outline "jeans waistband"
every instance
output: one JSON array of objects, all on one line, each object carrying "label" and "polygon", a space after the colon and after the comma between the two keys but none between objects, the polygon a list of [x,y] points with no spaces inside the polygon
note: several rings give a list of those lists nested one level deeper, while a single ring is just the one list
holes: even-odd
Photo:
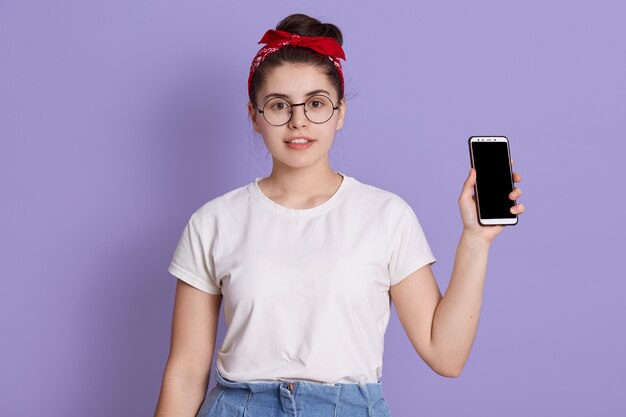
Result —
[{"label": "jeans waistband", "polygon": [[288,385],[292,384],[294,392],[298,391],[299,385],[306,385],[306,392],[313,392],[319,395],[327,397],[338,397],[341,390],[351,390],[358,391],[372,402],[375,402],[383,397],[382,382],[360,384],[356,383],[346,383],[326,384],[295,380],[295,381],[279,381],[256,382],[234,381],[224,378],[215,366],[214,376],[218,384],[226,387],[233,388],[248,389],[253,393],[271,390],[278,390],[281,388],[286,389]]}]

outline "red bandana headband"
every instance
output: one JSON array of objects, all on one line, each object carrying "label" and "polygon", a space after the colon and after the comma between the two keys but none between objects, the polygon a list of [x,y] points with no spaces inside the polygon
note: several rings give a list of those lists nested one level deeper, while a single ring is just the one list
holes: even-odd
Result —
[{"label": "red bandana headband", "polygon": [[249,94],[254,73],[260,64],[270,55],[287,45],[310,48],[328,57],[334,64],[340,76],[341,80],[342,92],[344,88],[344,82],[343,73],[339,58],[346,60],[344,51],[337,41],[328,37],[309,37],[278,30],[269,29],[258,43],[265,43],[266,45],[259,50],[252,62],[248,80],[248,88]]}]

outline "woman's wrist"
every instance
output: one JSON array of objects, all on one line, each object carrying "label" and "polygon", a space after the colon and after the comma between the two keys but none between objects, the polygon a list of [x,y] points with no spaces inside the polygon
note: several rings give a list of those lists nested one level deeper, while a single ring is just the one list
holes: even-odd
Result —
[{"label": "woman's wrist", "polygon": [[[489,249],[493,240],[493,236],[486,237],[482,234],[480,228],[479,230],[464,228],[461,237],[461,239],[466,241],[469,244],[474,247],[480,247],[484,248]],[[483,226],[486,227],[499,227],[497,226]]]}]

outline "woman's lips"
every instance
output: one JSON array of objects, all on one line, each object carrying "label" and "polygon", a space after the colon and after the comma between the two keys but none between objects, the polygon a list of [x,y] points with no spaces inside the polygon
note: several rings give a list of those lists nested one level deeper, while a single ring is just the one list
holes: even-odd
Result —
[{"label": "woman's lips", "polygon": [[293,149],[300,150],[306,149],[311,146],[314,142],[312,139],[311,141],[310,141],[306,143],[294,143],[286,142],[286,145],[291,148]]}]

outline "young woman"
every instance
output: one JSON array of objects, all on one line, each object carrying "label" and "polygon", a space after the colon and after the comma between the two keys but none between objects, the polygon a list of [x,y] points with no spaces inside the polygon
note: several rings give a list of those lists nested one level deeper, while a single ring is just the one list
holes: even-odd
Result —
[{"label": "young woman", "polygon": [[[274,30],[269,30],[259,43],[265,43],[252,62],[249,79],[249,114],[254,130],[260,134],[274,161],[271,174],[210,200],[192,214],[180,238],[168,269],[177,279],[171,346],[155,416],[178,416],[391,416],[381,385],[384,334],[389,320],[391,298],[404,328],[417,353],[438,375],[457,377],[466,363],[477,328],[489,249],[492,239],[505,227],[479,225],[472,192],[476,173],[471,169],[458,200],[464,227],[456,254],[453,273],[444,298],[429,266],[436,261],[413,210],[400,196],[362,182],[330,167],[328,156],[336,131],[342,128],[347,113],[341,59],[345,60],[339,28],[299,13],[284,18]],[[206,396],[222,298],[228,329],[218,355],[215,376],[217,384]],[[509,197],[514,201],[522,192],[516,187]],[[518,204],[511,210],[522,214],[524,205]],[[522,180],[515,172],[514,181]]]}]

